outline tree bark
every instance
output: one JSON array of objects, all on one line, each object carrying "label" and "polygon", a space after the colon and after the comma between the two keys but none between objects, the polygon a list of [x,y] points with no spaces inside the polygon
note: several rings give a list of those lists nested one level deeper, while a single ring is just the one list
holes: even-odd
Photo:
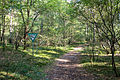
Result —
[{"label": "tree bark", "polygon": [[40,33],[42,36],[43,30],[43,18],[41,21],[41,29]]},{"label": "tree bark", "polygon": [[24,51],[26,48],[26,35],[27,29],[25,25],[24,32]]},{"label": "tree bark", "polygon": [[29,21],[30,13],[29,4],[29,0],[27,0],[27,7],[28,5],[27,12],[27,20],[26,25],[24,29],[24,51],[26,48],[26,41],[27,29],[29,26]]},{"label": "tree bark", "polygon": [[9,43],[12,43],[12,16],[13,18],[12,14],[12,10],[11,9],[10,18],[11,16],[10,23],[10,29],[9,30],[10,34]]},{"label": "tree bark", "polygon": [[[2,28],[2,22],[0,25],[0,42],[1,40],[2,34],[1,36],[2,32],[1,34]],[[1,45],[1,41],[0,43]]]},{"label": "tree bark", "polygon": [[87,36],[88,38],[88,23],[86,24],[85,35],[86,36],[85,40],[88,41],[87,38],[88,40]]},{"label": "tree bark", "polygon": [[92,59],[94,63],[95,58],[94,54],[95,56],[95,49],[94,51],[95,47],[95,25],[93,23],[93,40],[92,51],[93,55],[92,56],[93,58]]},{"label": "tree bark", "polygon": [[3,26],[2,30],[2,34],[1,38],[3,49],[4,52],[5,50],[5,35],[4,37],[5,29],[5,15],[3,15],[2,18],[2,26],[3,24],[2,28]]},{"label": "tree bark", "polygon": [[18,33],[16,33],[16,37],[15,46],[16,51],[17,50],[19,46],[18,39]]},{"label": "tree bark", "polygon": [[115,73],[115,74],[117,78],[119,76],[117,72],[115,62],[114,57],[115,49],[114,42],[111,42],[111,48],[112,60],[112,66],[113,70]]}]

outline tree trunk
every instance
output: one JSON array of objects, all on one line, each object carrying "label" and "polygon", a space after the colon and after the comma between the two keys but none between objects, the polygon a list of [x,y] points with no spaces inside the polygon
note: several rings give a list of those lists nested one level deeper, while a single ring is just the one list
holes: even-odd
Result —
[{"label": "tree trunk", "polygon": [[112,60],[112,66],[113,70],[115,73],[116,77],[118,77],[119,76],[117,72],[115,62],[114,58],[115,48],[113,40],[111,43],[111,48]]},{"label": "tree trunk", "polygon": [[17,31],[16,33],[16,37],[15,44],[15,49],[17,50],[19,46],[18,40],[19,36],[17,35],[19,35]]},{"label": "tree trunk", "polygon": [[15,45],[15,49],[17,50],[19,46],[18,39],[19,38],[16,38]]},{"label": "tree trunk", "polygon": [[27,0],[27,7],[28,5],[27,12],[27,20],[26,25],[24,29],[24,51],[26,48],[26,41],[27,29],[29,26],[29,21],[30,13],[29,4],[29,0]]},{"label": "tree trunk", "polygon": [[[1,40],[2,35],[1,37],[2,32],[1,34],[2,28],[2,22],[0,25],[0,42]],[[1,41],[0,43],[1,45]]]},{"label": "tree trunk", "polygon": [[88,23],[87,23],[85,31],[85,36],[86,36],[85,40],[88,41],[88,37],[87,39],[88,35]]},{"label": "tree trunk", "polygon": [[3,24],[2,28],[3,26],[2,30],[2,34],[1,38],[3,49],[4,52],[5,48],[5,35],[4,37],[5,29],[5,15],[3,15],[2,18],[2,26]]},{"label": "tree trunk", "polygon": [[24,51],[26,48],[26,35],[27,29],[25,25],[24,32]]},{"label": "tree trunk", "polygon": [[41,21],[41,29],[40,33],[42,36],[43,30],[43,18]]},{"label": "tree trunk", "polygon": [[94,53],[95,55],[95,50],[94,52],[95,46],[95,25],[93,23],[93,39],[92,50],[93,56],[92,54],[93,59],[92,57],[93,63],[95,59]]},{"label": "tree trunk", "polygon": [[11,16],[10,25],[10,29],[9,30],[10,34],[9,43],[12,43],[12,16],[13,18],[12,14],[12,10],[11,9],[10,18]]}]

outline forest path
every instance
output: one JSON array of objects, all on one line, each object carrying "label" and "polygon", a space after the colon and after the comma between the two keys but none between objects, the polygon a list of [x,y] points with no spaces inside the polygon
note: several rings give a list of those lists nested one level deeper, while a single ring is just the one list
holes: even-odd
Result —
[{"label": "forest path", "polygon": [[[47,75],[46,79],[47,78],[49,80],[96,80],[96,77],[94,75],[87,73],[85,69],[83,68],[81,62],[80,64],[80,60],[82,56],[79,54],[81,54],[80,51],[81,51],[85,48],[82,48],[85,46],[80,46],[75,48],[74,49],[74,50],[70,52],[65,54],[58,59],[56,59],[56,61],[53,66],[49,69],[51,70],[46,71]],[[79,49],[79,53],[78,51]]]}]

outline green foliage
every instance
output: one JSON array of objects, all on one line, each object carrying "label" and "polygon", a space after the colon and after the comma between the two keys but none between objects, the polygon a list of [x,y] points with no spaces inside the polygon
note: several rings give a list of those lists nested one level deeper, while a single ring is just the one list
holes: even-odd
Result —
[{"label": "green foliage", "polygon": [[28,48],[28,50],[24,50],[24,51],[20,49],[18,50],[12,50],[12,47],[10,50],[10,46],[9,46],[4,53],[1,53],[0,58],[0,79],[4,79],[5,80],[5,79],[10,80],[12,79],[27,80],[31,79],[34,80],[44,79],[45,80],[44,77],[47,75],[44,72],[44,70],[46,70],[45,66],[49,66],[48,67],[53,63],[53,61],[61,55],[62,55],[67,52],[68,52],[69,48],[59,47],[56,48],[52,47],[48,46],[50,47],[39,47],[39,48],[38,52],[34,54],[34,56],[31,54],[33,53],[29,51],[32,49]]},{"label": "green foliage", "polygon": [[[81,57],[80,64],[82,64],[84,68],[85,69],[90,73],[96,76],[97,76],[97,80],[101,80],[105,79],[110,80],[119,80],[119,76],[118,78],[116,77],[115,76],[114,74],[113,76],[114,71],[112,69],[111,60],[111,56],[110,55],[102,54],[97,55],[99,54],[95,54],[95,61],[96,62],[92,63],[91,62],[90,56],[91,57],[89,53],[90,53],[90,52],[89,48],[88,50],[84,49],[86,50],[81,51]],[[119,60],[120,60],[119,56],[115,56],[116,65],[118,69],[116,70],[119,71],[120,69],[119,64],[120,66]]]}]

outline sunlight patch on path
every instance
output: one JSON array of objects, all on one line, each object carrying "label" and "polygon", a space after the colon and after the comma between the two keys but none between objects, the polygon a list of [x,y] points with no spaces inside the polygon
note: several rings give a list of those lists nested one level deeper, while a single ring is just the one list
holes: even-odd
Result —
[{"label": "sunlight patch on path", "polygon": [[70,64],[72,65],[68,64],[63,64],[65,65],[61,64],[57,64],[57,66],[62,67],[69,68],[73,68],[82,67],[82,65],[80,64]]},{"label": "sunlight patch on path", "polygon": [[56,59],[56,61],[65,62],[72,62],[70,60],[64,59]]},{"label": "sunlight patch on path", "polygon": [[73,48],[75,51],[79,51],[77,50],[81,51],[84,49],[82,47],[78,47],[77,48]]}]

